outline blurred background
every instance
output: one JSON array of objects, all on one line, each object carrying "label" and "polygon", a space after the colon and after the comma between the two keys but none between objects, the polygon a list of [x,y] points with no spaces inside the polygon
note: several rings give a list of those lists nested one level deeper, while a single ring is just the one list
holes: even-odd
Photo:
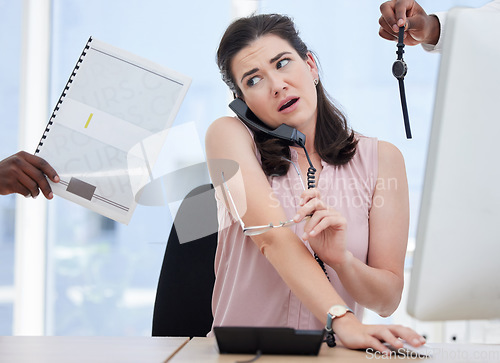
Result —
[{"label": "blurred background", "polygon": [[[419,46],[405,48],[405,59],[409,68],[405,81],[413,139],[406,140],[397,83],[390,70],[396,55],[396,44],[378,37],[379,1],[303,0],[105,0],[0,0],[0,39],[4,55],[0,59],[0,107],[1,113],[0,160],[22,149],[33,153],[54,106],[89,36],[119,47],[191,77],[192,83],[154,171],[159,176],[185,166],[204,162],[204,134],[209,124],[216,118],[231,113],[227,106],[231,96],[221,79],[215,63],[216,48],[225,29],[233,18],[249,14],[275,12],[289,15],[294,19],[303,39],[319,58],[323,84],[347,116],[350,124],[357,132],[396,144],[405,157],[410,190],[411,220],[406,266],[408,275],[410,271],[440,56],[426,52]],[[156,285],[171,225],[179,201],[168,197],[175,194],[176,185],[166,185],[165,190],[167,202],[162,206],[138,206],[128,226],[122,225],[58,197],[47,203],[43,198],[25,200],[17,195],[0,197],[0,335],[150,335]],[[365,322],[388,322],[409,325],[433,341],[487,342],[498,329],[498,321],[425,323],[414,320],[406,314],[404,297],[400,307],[391,318],[382,319],[371,313],[366,313]],[[488,0],[423,0],[419,2],[428,13],[447,10],[456,6],[481,6]],[[200,184],[208,181],[207,174],[199,175]]]}]

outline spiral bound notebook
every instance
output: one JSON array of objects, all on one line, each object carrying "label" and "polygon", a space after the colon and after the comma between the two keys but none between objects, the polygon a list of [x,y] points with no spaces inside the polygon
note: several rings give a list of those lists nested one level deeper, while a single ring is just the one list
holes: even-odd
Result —
[{"label": "spiral bound notebook", "polygon": [[191,82],[189,77],[110,45],[91,37],[87,43],[56,105],[35,153],[46,160],[54,167],[61,179],[60,183],[50,183],[54,194],[62,197],[124,224],[128,224],[136,207],[142,188],[152,180],[152,169]]}]

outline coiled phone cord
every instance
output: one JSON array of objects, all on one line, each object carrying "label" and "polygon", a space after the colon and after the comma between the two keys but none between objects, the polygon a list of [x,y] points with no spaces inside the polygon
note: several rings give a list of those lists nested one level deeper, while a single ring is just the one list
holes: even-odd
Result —
[{"label": "coiled phone cord", "polygon": [[[305,153],[309,166],[307,173],[307,181],[308,189],[311,189],[315,187],[315,174],[317,170],[313,166],[313,165],[306,148],[303,142],[300,142],[298,146],[302,147]],[[330,279],[326,270],[324,263],[319,257],[316,253],[314,253],[314,257],[322,269],[324,273],[330,282]]]}]

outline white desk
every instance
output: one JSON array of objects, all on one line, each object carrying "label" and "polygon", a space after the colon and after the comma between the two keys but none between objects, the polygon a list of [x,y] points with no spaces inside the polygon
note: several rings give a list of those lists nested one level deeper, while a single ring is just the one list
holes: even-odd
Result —
[{"label": "white desk", "polygon": [[188,342],[189,338],[131,337],[72,337],[60,336],[56,337],[44,336],[27,337],[23,336],[6,336],[0,338],[0,362],[5,363],[111,363],[139,362],[150,363],[164,363]]},{"label": "white desk", "polygon": [[[217,351],[215,338],[194,338],[168,362],[175,363],[227,363],[233,363],[237,361],[243,361],[251,359],[253,355],[219,354]],[[354,351],[343,348],[330,348],[324,344],[321,348],[320,352],[318,356],[301,356],[279,355],[262,355],[255,363],[278,362],[285,363],[299,363],[314,362],[319,363],[330,362],[339,362],[344,363],[357,362],[365,359],[365,352]]]},{"label": "white desk", "polygon": [[[430,344],[433,354],[432,358],[427,358],[421,359],[415,356],[402,357],[390,356],[383,356],[379,353],[373,353],[362,351],[357,351],[351,350],[341,347],[330,348],[324,343],[318,356],[295,356],[265,355],[259,358],[255,363],[274,363],[278,362],[285,363],[305,363],[309,362],[314,363],[338,362],[345,363],[351,363],[375,361],[398,361],[402,360],[428,363],[441,362],[482,363],[489,362],[500,362],[500,345],[479,345],[447,344]],[[237,361],[247,360],[252,359],[253,355],[217,354],[215,338],[194,338],[169,360],[169,362],[176,363],[233,363]]]},{"label": "white desk", "polygon": [[[195,338],[190,341],[186,338],[134,337],[36,337],[8,336],[0,338],[0,362],[5,363],[143,363],[233,363],[240,360],[250,360],[253,355],[218,354],[214,338]],[[255,363],[323,363],[330,362],[353,363],[373,361],[397,361],[402,360],[428,363],[441,362],[479,363],[492,362],[500,362],[500,345],[483,345],[436,344],[430,345],[435,353],[432,358],[420,359],[414,356],[407,357],[383,356],[371,352],[349,350],[341,347],[331,348],[323,345],[318,356],[303,356],[265,355],[258,359]]]}]

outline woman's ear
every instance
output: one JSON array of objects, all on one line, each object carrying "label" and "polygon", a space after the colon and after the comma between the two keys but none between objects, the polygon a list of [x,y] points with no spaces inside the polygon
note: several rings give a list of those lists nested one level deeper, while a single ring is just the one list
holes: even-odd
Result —
[{"label": "woman's ear", "polygon": [[313,76],[313,79],[318,79],[319,77],[319,71],[314,57],[312,53],[310,52],[308,52],[306,62],[310,68],[311,71]]},{"label": "woman's ear", "polygon": [[244,102],[244,97],[241,91],[241,89],[240,91],[238,87],[237,89],[233,91],[233,95],[234,99],[239,98],[243,100]]}]

